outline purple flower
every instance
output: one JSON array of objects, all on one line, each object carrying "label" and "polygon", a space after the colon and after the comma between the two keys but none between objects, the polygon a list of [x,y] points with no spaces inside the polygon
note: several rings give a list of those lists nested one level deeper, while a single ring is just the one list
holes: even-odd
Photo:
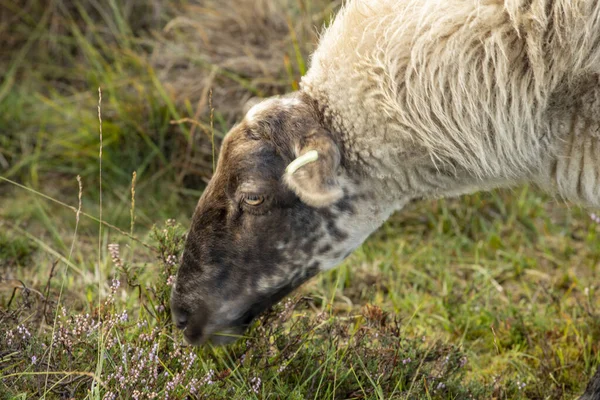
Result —
[{"label": "purple flower", "polygon": [[120,257],[120,253],[119,244],[112,243],[108,245],[108,249],[112,260],[115,265],[120,268],[124,267],[123,266],[123,263]]},{"label": "purple flower", "polygon": [[261,386],[261,378],[259,377],[254,377],[250,380],[252,391],[257,394],[258,394]]},{"label": "purple flower", "polygon": [[27,339],[32,336],[31,335],[27,328],[25,326],[21,325],[20,324],[17,328],[17,332],[21,335],[23,340]]},{"label": "purple flower", "polygon": [[177,257],[174,255],[169,255],[166,260],[167,264],[171,266],[175,266],[177,263]]},{"label": "purple flower", "polygon": [[214,377],[215,373],[216,372],[212,369],[211,368],[205,376],[204,376],[200,382],[200,385],[210,385],[214,383],[215,382],[211,379]]},{"label": "purple flower", "polygon": [[31,364],[34,365],[35,365],[37,361],[37,357],[35,355],[31,357]]},{"label": "purple flower", "polygon": [[166,281],[167,286],[172,286],[175,281],[175,275],[170,275],[167,279],[167,283]]}]

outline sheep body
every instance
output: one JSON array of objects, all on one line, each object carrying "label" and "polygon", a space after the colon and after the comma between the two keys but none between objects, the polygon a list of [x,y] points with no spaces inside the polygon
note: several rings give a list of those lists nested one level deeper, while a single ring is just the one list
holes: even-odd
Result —
[{"label": "sheep body", "polygon": [[[442,197],[527,182],[532,182],[564,199],[590,207],[600,207],[600,2],[563,0],[405,0],[363,0],[347,2],[330,27],[326,29],[312,58],[312,64],[301,85],[301,90],[317,103],[341,147],[347,168],[372,179],[365,184],[380,195],[376,202],[390,204],[393,198]],[[582,399],[600,399],[600,368],[590,383]]]},{"label": "sheep body", "polygon": [[[322,36],[299,92],[266,100],[253,106],[242,121],[231,129],[223,141],[216,171],[196,207],[170,304],[174,318],[190,343],[198,344],[221,336],[217,333],[241,333],[254,317],[319,272],[337,266],[391,215],[410,201],[426,197],[443,197],[531,181],[563,198],[592,207],[600,207],[600,3],[592,0],[349,0]],[[597,374],[585,392],[586,399],[600,399]]]}]

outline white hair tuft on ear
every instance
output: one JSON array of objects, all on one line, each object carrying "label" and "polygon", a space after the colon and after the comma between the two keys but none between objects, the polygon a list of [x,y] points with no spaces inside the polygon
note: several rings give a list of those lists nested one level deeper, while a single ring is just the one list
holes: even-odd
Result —
[{"label": "white hair tuft on ear", "polygon": [[318,158],[318,152],[315,150],[311,150],[293,160],[285,169],[286,174],[292,174],[298,170],[301,167],[309,163],[316,161]]}]

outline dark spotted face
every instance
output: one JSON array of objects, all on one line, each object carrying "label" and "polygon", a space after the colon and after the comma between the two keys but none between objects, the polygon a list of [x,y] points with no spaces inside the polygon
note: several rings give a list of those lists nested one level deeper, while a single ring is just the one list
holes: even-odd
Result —
[{"label": "dark spotted face", "polygon": [[233,128],[224,141],[216,171],[198,204],[193,217],[176,283],[172,292],[171,306],[175,322],[190,343],[200,344],[209,339],[217,344],[234,340],[256,316],[321,270],[330,268],[337,264],[364,239],[360,226],[351,227],[356,211],[351,203],[340,166],[340,153],[329,133],[320,126],[313,109],[298,98],[267,100],[254,107],[240,124]]}]

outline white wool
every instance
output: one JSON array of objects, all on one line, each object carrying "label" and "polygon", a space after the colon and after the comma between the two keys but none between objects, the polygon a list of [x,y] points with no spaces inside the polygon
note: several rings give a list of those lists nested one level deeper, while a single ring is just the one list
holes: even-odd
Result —
[{"label": "white wool", "polygon": [[[325,30],[300,88],[319,103],[337,131],[347,161],[360,165],[365,173],[380,178],[396,177],[402,169],[425,162],[465,172],[482,183],[535,181],[546,187],[556,187],[562,196],[594,206],[600,206],[600,142],[596,129],[600,120],[600,87],[596,78],[600,70],[600,2],[564,0],[354,0],[344,5],[330,27]],[[591,98],[592,106],[582,110],[580,98],[585,95]],[[578,160],[561,169],[560,157]],[[581,181],[578,188],[566,186],[572,180]],[[577,125],[572,122],[574,116],[585,122]],[[568,145],[582,142],[578,147]]]}]

